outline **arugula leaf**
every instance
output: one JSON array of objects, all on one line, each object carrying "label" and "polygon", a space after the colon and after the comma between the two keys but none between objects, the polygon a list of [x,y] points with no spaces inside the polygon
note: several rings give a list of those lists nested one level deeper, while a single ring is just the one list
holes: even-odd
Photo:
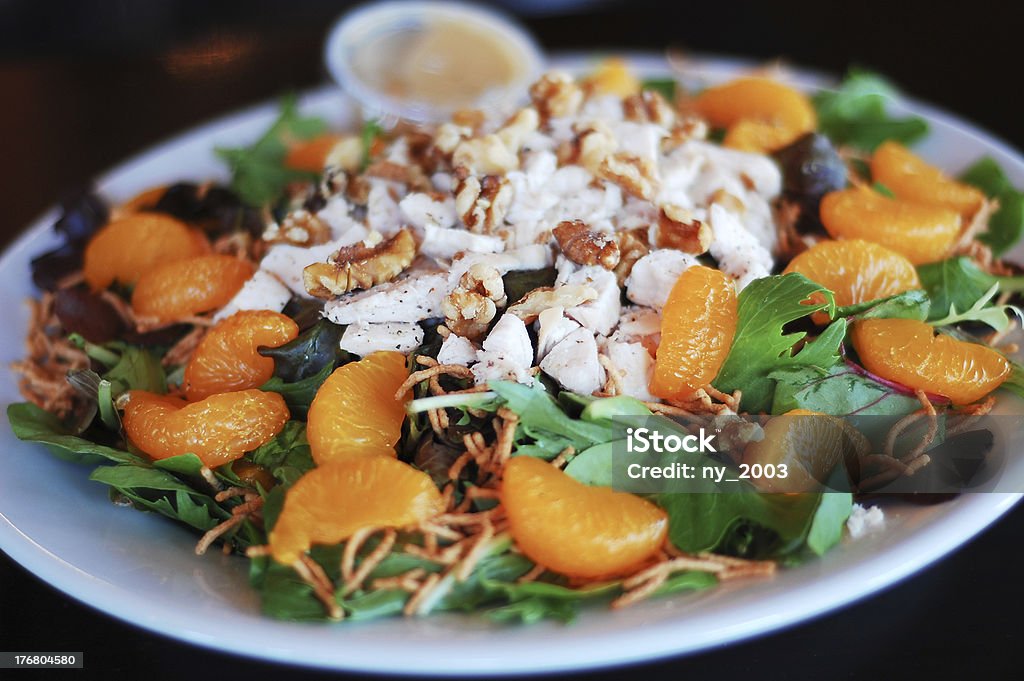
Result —
[{"label": "arugula leaf", "polygon": [[1000,255],[1019,241],[1024,231],[1024,194],[1013,186],[1000,165],[992,157],[982,157],[961,175],[961,180],[982,190],[991,198],[996,198],[1001,206],[990,219],[987,231],[979,235],[978,239],[990,247],[995,255]]},{"label": "arugula leaf", "polygon": [[136,505],[154,511],[203,531],[207,531],[229,517],[230,513],[222,508],[210,497],[192,488],[170,473],[148,465],[130,464],[119,464],[115,466],[100,466],[90,475],[90,479],[110,486],[129,499]]},{"label": "arugula leaf", "polygon": [[840,542],[846,522],[852,510],[852,495],[848,493],[837,493],[823,493],[821,501],[815,514],[806,541],[807,547],[815,554],[819,556],[823,555]]},{"label": "arugula leaf", "polygon": [[263,391],[279,393],[284,399],[292,416],[296,418],[305,419],[312,401],[320,387],[332,373],[335,367],[331,364],[325,364],[318,373],[293,382],[288,382],[277,376],[273,377],[259,388]]},{"label": "arugula leaf", "polygon": [[931,301],[926,291],[919,289],[915,289],[884,298],[867,301],[837,308],[835,317],[881,318],[897,318],[914,319],[920,321],[926,320],[931,306]]},{"label": "arugula leaf", "polygon": [[191,453],[187,453],[159,460],[153,462],[153,467],[171,472],[189,476],[201,476],[201,472],[204,465],[197,455]]},{"label": "arugula leaf", "polygon": [[932,321],[955,314],[957,310],[968,310],[987,295],[994,285],[998,285],[998,292],[1017,292],[1024,291],[1024,277],[1001,277],[990,274],[981,269],[973,260],[966,256],[960,256],[942,261],[918,266],[917,271],[923,287],[928,293],[932,301],[930,312],[928,319]]},{"label": "arugula leaf", "polygon": [[159,358],[147,349],[117,341],[113,341],[102,345],[91,343],[79,334],[72,333],[68,338],[69,342],[83,350],[92,359],[106,367],[102,377],[112,383],[112,392],[120,393],[130,389],[146,390],[150,392],[165,393],[167,389],[166,375]]},{"label": "arugula leaf", "polygon": [[[853,497],[847,493],[811,494],[770,494],[746,491],[742,492],[698,494],[681,493],[656,495],[653,500],[669,514],[669,538],[678,549],[687,552],[718,551],[738,554],[746,558],[761,559],[798,558],[806,547],[815,552],[829,546],[830,539],[840,533],[846,517],[841,514],[844,505],[848,516]],[[743,535],[752,531],[761,535],[757,541],[748,541]],[[814,548],[807,545],[813,529],[814,533]],[[837,497],[826,501],[824,497],[833,496]]]},{"label": "arugula leaf", "polygon": [[1024,400],[1024,367],[1015,361],[1010,360],[1012,369],[1010,375],[1007,379],[1000,387],[1007,390]]},{"label": "arugula leaf", "polygon": [[613,436],[611,424],[607,423],[597,423],[571,417],[562,410],[555,399],[537,382],[531,387],[508,381],[491,382],[490,387],[520,419],[517,433],[527,436],[533,440],[533,447],[521,446],[516,448],[519,454],[527,453],[549,459],[554,457],[567,446],[572,446],[579,452],[594,444],[611,440]]},{"label": "arugula leaf", "polygon": [[673,78],[670,77],[666,78],[654,78],[642,80],[641,89],[645,91],[654,91],[658,92],[670,103],[675,102],[678,86],[677,81]]},{"label": "arugula leaf", "polygon": [[275,362],[274,376],[287,383],[294,383],[321,373],[328,367],[334,368],[350,361],[354,358],[340,347],[340,341],[346,327],[322,319],[290,342],[275,348],[263,347],[259,348],[259,353],[264,356],[273,358]]},{"label": "arugula leaf", "polygon": [[375,119],[365,121],[360,134],[360,138],[362,153],[362,158],[360,170],[365,170],[368,166],[370,162],[374,143],[377,138],[383,135],[383,129],[379,122]]},{"label": "arugula leaf", "polygon": [[95,443],[70,433],[57,417],[31,403],[16,403],[7,406],[7,415],[15,436],[24,441],[38,442],[47,445],[63,458],[84,463],[94,464],[104,461],[111,461],[116,463],[141,462],[141,458],[127,451]]},{"label": "arugula leaf", "polygon": [[317,174],[288,168],[284,164],[290,142],[309,139],[324,132],[326,124],[319,118],[301,116],[298,111],[296,96],[290,95],[282,100],[279,116],[263,136],[249,147],[233,148],[217,148],[216,153],[229,164],[233,176],[232,187],[245,203],[257,207],[273,203],[280,196],[290,182],[316,179]]},{"label": "arugula leaf", "polygon": [[931,322],[934,326],[945,326],[972,321],[981,322],[998,331],[1003,331],[1009,327],[1012,314],[1024,319],[1024,313],[1014,305],[992,305],[992,300],[1000,290],[998,281],[968,309],[960,313],[955,304],[951,305],[947,316]]},{"label": "arugula leaf", "polygon": [[248,457],[253,463],[267,468],[275,478],[286,486],[290,486],[304,474],[314,467],[310,447],[306,438],[306,424],[301,421],[292,420],[287,422],[279,434],[253,451]]},{"label": "arugula leaf", "polygon": [[836,143],[852,146],[871,152],[883,142],[890,139],[909,144],[923,137],[929,129],[925,120],[919,117],[894,118],[887,111],[887,102],[895,98],[897,93],[890,83],[878,75],[858,70],[851,70],[837,90],[825,90],[814,96],[813,102],[817,111],[819,129]]},{"label": "arugula leaf", "polygon": [[805,409],[835,416],[858,415],[905,415],[913,412],[921,406],[915,398],[900,394],[881,384],[856,372],[843,364],[836,364],[826,372],[813,367],[790,368],[773,372],[770,376],[776,383],[771,409],[771,413],[777,415],[796,409]]},{"label": "arugula leaf", "polygon": [[[751,283],[739,295],[737,328],[730,351],[714,383],[718,389],[727,392],[742,390],[742,403],[745,410],[756,413],[767,410],[771,405],[774,388],[770,373],[789,367],[816,366],[825,370],[839,361],[839,349],[846,332],[846,319],[838,319],[828,326],[818,338],[805,344],[799,352],[794,352],[796,344],[804,340],[807,332],[784,333],[784,326],[824,309],[832,316],[835,311],[833,294],[829,290],[797,273],[761,278]],[[807,305],[809,298],[816,294],[821,299]]]},{"label": "arugula leaf", "polygon": [[145,349],[129,345],[123,345],[120,349],[120,356],[118,362],[102,376],[113,384],[114,393],[132,389],[142,390],[159,393],[166,393],[167,389],[166,376],[160,360],[156,355]]},{"label": "arugula leaf", "polygon": [[554,267],[541,268],[543,269],[525,270],[511,270],[502,276],[503,283],[509,306],[519,301],[528,293],[539,287],[553,286],[556,279],[557,273]]}]

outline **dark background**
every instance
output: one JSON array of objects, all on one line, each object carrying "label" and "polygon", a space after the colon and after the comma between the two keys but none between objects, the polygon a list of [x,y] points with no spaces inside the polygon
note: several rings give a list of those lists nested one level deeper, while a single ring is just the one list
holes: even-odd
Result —
[{"label": "dark background", "polygon": [[[325,81],[319,53],[328,24],[351,3],[319,0],[189,2],[185,0],[48,2],[0,0],[0,242],[5,243],[66,191],[143,148],[205,120],[288,90],[313,86]],[[619,48],[658,50],[670,47],[764,58],[785,56],[793,63],[839,73],[852,63],[884,72],[911,94],[957,112],[1022,148],[1024,135],[1020,106],[1022,56],[1018,23],[1009,3],[873,2],[644,2],[531,1],[498,3],[521,18],[548,50]],[[639,678],[922,679],[1019,677],[1020,608],[1024,603],[1021,573],[1024,508],[1020,508],[952,557],[880,595],[832,615],[776,635],[679,660],[603,673],[593,678]],[[0,650],[77,650],[86,652],[87,676],[98,678],[144,674],[151,678],[259,678],[265,673],[305,679],[305,673],[187,647],[132,628],[75,603],[35,579],[0,553]]]}]

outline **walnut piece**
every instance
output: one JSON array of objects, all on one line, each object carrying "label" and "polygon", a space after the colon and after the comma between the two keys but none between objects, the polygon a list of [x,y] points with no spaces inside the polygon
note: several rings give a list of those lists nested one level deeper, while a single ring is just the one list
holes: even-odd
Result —
[{"label": "walnut piece", "polygon": [[550,72],[545,74],[530,87],[530,96],[542,120],[546,121],[552,117],[563,117],[575,115],[583,102],[583,91],[569,74],[562,72]]},{"label": "walnut piece", "polygon": [[478,263],[473,265],[462,275],[457,286],[442,302],[441,308],[446,320],[445,324],[450,331],[460,336],[475,340],[484,336],[499,307],[503,307],[507,302],[501,273],[494,267]]},{"label": "walnut piece", "polygon": [[461,140],[454,149],[452,160],[453,165],[466,167],[470,173],[479,175],[498,174],[503,174],[519,168],[519,159],[517,153],[506,145],[502,138],[495,134],[489,134],[482,137]]},{"label": "walnut piece", "polygon": [[304,209],[299,209],[290,213],[282,220],[281,224],[271,223],[263,233],[262,238],[267,244],[277,244],[281,243],[304,247],[325,243],[331,238],[331,228],[314,214]]},{"label": "walnut piece", "polygon": [[598,169],[598,176],[618,184],[623,190],[632,195],[648,201],[652,200],[656,192],[657,182],[656,170],[651,161],[625,152],[618,152],[605,157]]},{"label": "walnut piece", "polygon": [[319,298],[330,299],[357,289],[366,289],[391,280],[407,268],[416,256],[416,244],[412,232],[407,228],[403,228],[391,238],[371,246],[363,242],[342,248],[332,256],[329,262],[318,262],[307,266],[303,271],[304,287],[309,294]]},{"label": "walnut piece", "polygon": [[660,208],[657,225],[655,242],[658,248],[673,248],[694,255],[700,255],[706,252],[710,246],[713,239],[713,232],[711,226],[697,219],[687,210],[675,204],[666,204]]},{"label": "walnut piece", "polygon": [[625,230],[616,233],[615,237],[617,241],[620,253],[620,260],[614,271],[619,285],[623,287],[635,263],[650,252],[647,236],[647,227],[641,227]]},{"label": "walnut piece", "polygon": [[557,151],[558,160],[561,165],[570,163],[579,164],[594,174],[598,174],[601,165],[607,157],[616,151],[618,144],[614,137],[613,133],[607,124],[599,120],[595,120],[583,125],[578,124],[574,125],[574,135],[573,139],[560,145]]},{"label": "walnut piece", "polygon": [[693,116],[681,117],[670,131],[668,136],[664,137],[661,142],[661,152],[667,154],[690,140],[702,140],[706,139],[709,131],[707,123],[703,119]]},{"label": "walnut piece", "polygon": [[620,256],[618,244],[611,238],[593,231],[582,220],[567,220],[559,223],[552,232],[564,255],[573,262],[582,265],[599,265],[609,270],[613,270],[619,262]]},{"label": "walnut piece", "polygon": [[676,118],[675,112],[661,93],[653,90],[645,90],[639,93],[626,97],[623,101],[623,112],[626,120],[642,123],[653,123],[670,129],[674,126]]},{"label": "walnut piece", "polygon": [[539,287],[529,292],[513,305],[508,308],[506,313],[515,315],[526,323],[531,323],[537,319],[542,311],[555,307],[571,308],[598,298],[598,292],[593,288],[583,284],[576,285],[565,285],[557,287]]},{"label": "walnut piece", "polygon": [[506,178],[493,175],[484,176],[482,179],[469,175],[460,180],[455,191],[455,210],[468,230],[476,233],[491,234],[503,224],[504,218],[513,197],[511,184]]}]

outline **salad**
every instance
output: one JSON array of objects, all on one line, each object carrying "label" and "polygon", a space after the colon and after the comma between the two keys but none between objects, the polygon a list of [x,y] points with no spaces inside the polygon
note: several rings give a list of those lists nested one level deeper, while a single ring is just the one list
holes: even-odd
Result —
[{"label": "salad", "polygon": [[[278,619],[349,620],[466,610],[501,622],[570,621],[588,601],[617,607],[732,580],[761,580],[885,523],[880,509],[855,503],[892,480],[910,478],[930,464],[929,447],[990,410],[1000,389],[1024,394],[1024,381],[1010,341],[1024,279],[1002,256],[1021,238],[1024,198],[992,159],[982,158],[955,179],[909,149],[928,133],[925,120],[889,113],[890,86],[875,75],[852,72],[838,89],[809,96],[764,72],[696,90],[672,80],[641,81],[619,60],[608,60],[583,79],[548,72],[530,88],[528,104],[500,119],[465,110],[439,126],[333,131],[286,99],[276,122],[252,146],[216,150],[233,172],[230,185],[186,182],[153,188],[117,206],[90,192],[67,201],[54,227],[64,243],[31,263],[36,286],[25,359],[15,364],[25,402],[7,409],[14,434],[93,468],[90,478],[109,487],[112,502],[168,516],[198,533],[197,555],[214,548],[245,555],[265,613]],[[801,470],[796,489],[762,478],[709,482],[696,493],[622,490],[611,473],[625,419],[641,419],[649,428],[682,435],[698,423],[733,445],[716,459],[731,470]],[[845,432],[842,416],[891,418],[891,428],[878,440],[854,437],[858,466],[845,492],[814,483],[843,467],[844,453],[808,455],[800,443]]]}]

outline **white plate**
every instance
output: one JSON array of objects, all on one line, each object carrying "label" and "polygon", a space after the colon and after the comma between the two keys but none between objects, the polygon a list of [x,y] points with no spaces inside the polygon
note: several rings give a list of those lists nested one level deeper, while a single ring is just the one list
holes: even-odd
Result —
[{"label": "white plate", "polygon": [[[648,602],[624,611],[587,610],[574,625],[543,624],[529,627],[499,627],[470,616],[446,615],[419,620],[390,620],[354,625],[294,624],[267,619],[259,615],[257,600],[246,579],[246,560],[213,552],[201,558],[193,554],[196,536],[157,516],[110,505],[105,486],[87,481],[88,469],[50,456],[42,447],[19,443],[5,426],[0,431],[3,473],[0,477],[0,548],[33,573],[71,596],[112,615],[164,635],[225,651],[283,662],[338,669],[427,674],[486,674],[583,669],[691,652],[767,632],[835,608],[887,586],[955,549],[1007,511],[1021,495],[981,494],[930,507],[892,506],[887,509],[888,531],[854,542],[848,541],[821,560],[783,571],[773,579]],[[213,146],[245,143],[263,131],[276,112],[273,103],[229,116],[180,136],[125,163],[98,180],[98,188],[107,198],[120,201],[149,186],[184,179],[225,179],[225,170],[212,154]],[[29,258],[56,244],[49,230],[57,211],[50,211],[35,224],[0,258],[0,287],[5,293],[7,322],[0,327],[0,396],[5,404],[20,400],[7,363],[20,357],[28,314],[16,301],[34,295],[29,276]],[[944,113],[922,105],[908,105],[931,120],[933,133],[919,149],[927,158],[955,171],[984,153],[995,156],[1018,186],[1024,185],[1024,160],[1006,144]],[[303,98],[303,107],[341,124],[352,114],[349,104],[335,90],[322,90]],[[712,59],[701,66],[713,80],[737,73],[738,63]],[[666,68],[660,59],[639,55],[634,61],[642,72],[656,74]],[[804,74],[803,83],[820,83],[820,77]]]}]

